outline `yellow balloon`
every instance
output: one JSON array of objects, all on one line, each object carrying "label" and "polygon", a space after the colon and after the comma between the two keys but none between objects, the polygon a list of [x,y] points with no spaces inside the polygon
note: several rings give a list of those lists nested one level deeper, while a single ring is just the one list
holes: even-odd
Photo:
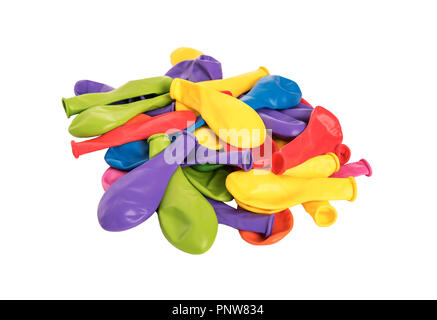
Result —
[{"label": "yellow balloon", "polygon": [[261,169],[254,169],[248,172],[240,171],[236,171],[227,176],[226,183],[227,190],[234,196],[234,198],[244,205],[272,212],[284,210],[295,205],[310,201],[329,200],[345,200],[354,201],[357,193],[356,181],[353,177],[345,178],[297,178],[285,175],[276,175],[268,171]]},{"label": "yellow balloon", "polygon": [[302,203],[302,205],[306,212],[310,214],[317,225],[321,227],[326,227],[330,226],[336,222],[337,216],[337,212],[335,208],[327,201],[310,201]]},{"label": "yellow balloon", "polygon": [[319,156],[314,157],[295,167],[294,167],[287,170],[282,174],[297,178],[318,178],[329,177],[340,169],[340,163],[338,158],[336,154],[332,153],[327,153],[327,154]]},{"label": "yellow balloon", "polygon": [[171,98],[181,102],[200,113],[205,121],[214,133],[229,144],[241,148],[254,148],[263,144],[265,139],[266,133],[265,126],[258,113],[245,103],[235,98],[205,86],[185,80],[175,78],[170,86],[170,94]]},{"label": "yellow balloon", "polygon": [[212,80],[200,82],[199,83],[217,91],[230,91],[234,97],[238,97],[243,94],[247,92],[257,83],[259,79],[270,74],[267,68],[261,66],[257,70],[229,78],[225,79]]},{"label": "yellow balloon", "polygon": [[[198,82],[198,84],[206,86],[217,91],[230,91],[234,97],[238,97],[244,93],[248,92],[256,83],[259,79],[265,76],[269,75],[269,71],[265,67],[261,67],[257,69],[257,70],[226,79],[213,80]],[[175,106],[176,111],[184,110],[188,110],[193,111],[193,107],[188,104],[180,101],[176,101]]]},{"label": "yellow balloon", "polygon": [[223,144],[221,144],[219,139],[215,133],[209,128],[204,126],[202,126],[194,131],[194,133],[199,143],[200,144],[210,149],[215,150],[219,150],[223,149]]},{"label": "yellow balloon", "polygon": [[[302,164],[288,170],[284,172],[284,174],[298,178],[321,178],[328,177],[339,170],[340,164],[338,157],[333,153],[328,153],[325,155],[313,157]],[[313,201],[301,203],[306,212],[310,214],[315,222],[319,226],[326,227],[331,225],[337,220],[337,210],[327,201]]]},{"label": "yellow balloon", "polygon": [[170,56],[171,63],[173,66],[182,61],[195,59],[196,58],[201,55],[203,55],[203,53],[195,49],[187,47],[180,47],[172,52]]}]

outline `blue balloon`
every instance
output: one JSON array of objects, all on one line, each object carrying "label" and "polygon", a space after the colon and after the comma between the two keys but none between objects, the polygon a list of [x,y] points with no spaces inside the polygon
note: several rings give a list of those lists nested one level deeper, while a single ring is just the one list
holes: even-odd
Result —
[{"label": "blue balloon", "polygon": [[109,166],[121,170],[128,171],[133,169],[148,161],[149,157],[149,146],[146,140],[140,140],[131,142],[118,146],[109,148],[105,155],[105,160]]},{"label": "blue balloon", "polygon": [[278,109],[286,109],[294,107],[300,103],[302,96],[301,91],[297,83],[289,79],[275,75],[268,75],[260,79],[248,93],[239,99],[244,102],[256,110],[261,108]]}]

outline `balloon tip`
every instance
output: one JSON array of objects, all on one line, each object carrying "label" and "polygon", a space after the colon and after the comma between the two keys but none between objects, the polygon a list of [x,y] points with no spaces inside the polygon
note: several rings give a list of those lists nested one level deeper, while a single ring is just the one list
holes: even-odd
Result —
[{"label": "balloon tip", "polygon": [[352,198],[348,201],[352,202],[356,200],[357,196],[357,184],[355,178],[352,176],[351,176],[347,179],[349,179],[352,185],[352,191],[353,193]]},{"label": "balloon tip", "polygon": [[361,159],[360,162],[361,162],[367,167],[368,173],[366,175],[367,177],[371,177],[373,173],[373,171],[368,161],[364,159]]},{"label": "balloon tip", "polygon": [[338,214],[335,208],[331,206],[323,206],[319,208],[318,208],[313,217],[314,221],[318,227],[328,227],[332,225],[336,222]]},{"label": "balloon tip", "polygon": [[77,159],[78,159],[80,155],[77,149],[77,143],[73,140],[71,140],[71,145],[73,156]]},{"label": "balloon tip", "polygon": [[263,66],[261,66],[258,68],[266,73],[266,75],[270,75],[270,74],[269,70],[265,67]]},{"label": "balloon tip", "polygon": [[62,98],[62,104],[67,117],[68,119],[71,115],[69,111],[68,104],[67,106],[66,98]]}]

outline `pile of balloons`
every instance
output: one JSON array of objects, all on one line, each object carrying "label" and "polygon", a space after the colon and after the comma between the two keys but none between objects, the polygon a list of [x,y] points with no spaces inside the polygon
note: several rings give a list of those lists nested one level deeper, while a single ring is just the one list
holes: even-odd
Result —
[{"label": "pile of balloons", "polygon": [[[273,244],[284,238],[293,228],[293,216],[288,208],[301,204],[319,227],[331,226],[337,219],[337,210],[327,201],[334,200],[354,201],[357,195],[356,176],[372,174],[371,167],[365,159],[349,164],[350,149],[342,143],[343,135],[339,120],[328,110],[319,106],[314,108],[303,98],[299,86],[293,81],[280,76],[270,75],[265,67],[223,80],[220,61],[191,48],[179,48],[171,54],[172,68],[163,76],[131,81],[116,89],[104,84],[88,80],[77,81],[74,88],[76,96],[61,99],[67,116],[77,115],[69,127],[69,132],[77,138],[95,137],[81,142],[71,141],[73,155],[77,158],[84,154],[108,148],[104,159],[109,166],[102,178],[104,192],[98,207],[98,222],[107,231],[124,231],[137,226],[157,212],[162,233],[177,249],[193,254],[202,254],[212,246],[220,223],[237,229],[244,240],[255,245]],[[234,199],[238,205],[237,209],[225,203]]]}]

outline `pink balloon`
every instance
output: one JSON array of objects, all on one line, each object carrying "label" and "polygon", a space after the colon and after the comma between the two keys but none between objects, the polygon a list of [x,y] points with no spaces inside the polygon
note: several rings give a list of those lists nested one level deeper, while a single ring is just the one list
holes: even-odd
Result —
[{"label": "pink balloon", "polygon": [[104,173],[102,177],[102,184],[103,188],[105,191],[117,180],[129,172],[125,171],[123,171],[110,167],[109,167]]}]

